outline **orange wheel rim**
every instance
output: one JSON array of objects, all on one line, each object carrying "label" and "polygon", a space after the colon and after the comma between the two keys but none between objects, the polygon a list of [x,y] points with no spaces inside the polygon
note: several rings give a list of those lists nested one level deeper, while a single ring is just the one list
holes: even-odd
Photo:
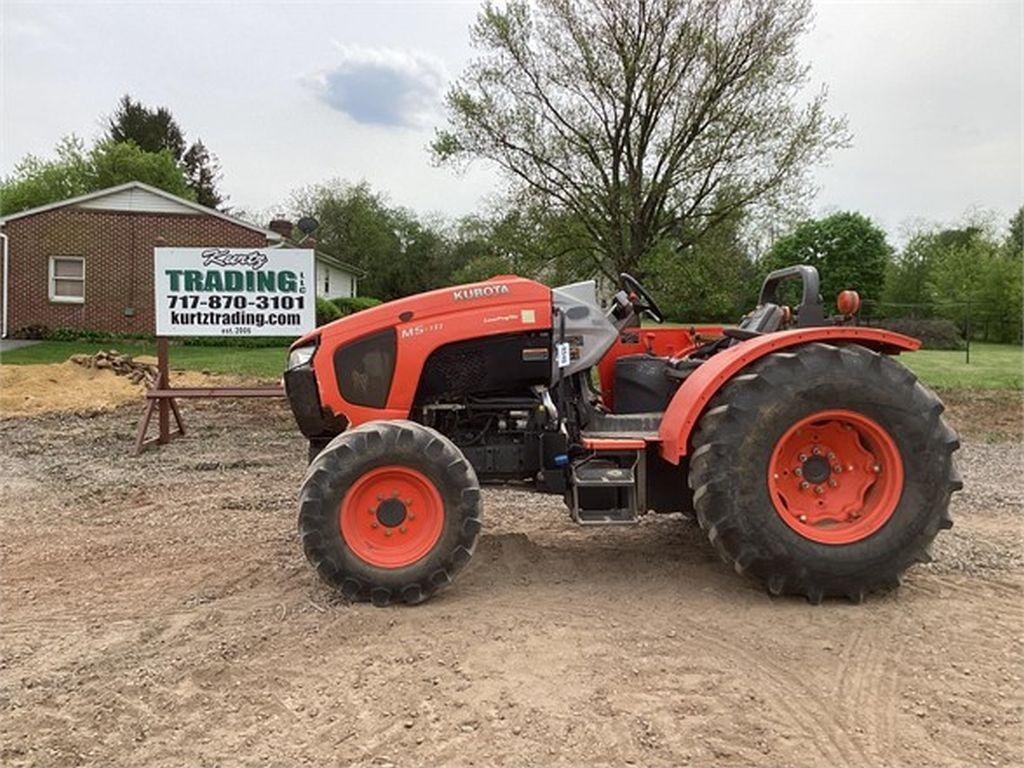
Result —
[{"label": "orange wheel rim", "polygon": [[777,442],[769,462],[768,487],[776,512],[787,525],[805,538],[824,544],[840,545],[858,542],[874,534],[892,517],[901,497],[904,480],[903,462],[897,445],[887,431],[870,418],[849,410],[828,410],[811,415],[792,425]]},{"label": "orange wheel rim", "polygon": [[443,501],[435,485],[419,471],[399,465],[388,465],[373,470],[360,477],[343,498],[339,512],[340,531],[345,543],[355,555],[369,564],[383,568],[399,568],[413,564],[430,552],[440,537],[444,519]]}]

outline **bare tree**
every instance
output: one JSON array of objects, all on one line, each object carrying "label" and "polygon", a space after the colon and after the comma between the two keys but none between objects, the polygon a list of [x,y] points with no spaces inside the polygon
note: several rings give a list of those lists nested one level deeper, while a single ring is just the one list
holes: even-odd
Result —
[{"label": "bare tree", "polygon": [[717,222],[743,208],[773,205],[809,189],[808,170],[832,149],[846,142],[844,121],[827,115],[824,91],[807,94],[808,70],[797,58],[797,44],[809,21],[809,0],[540,0],[484,6],[472,30],[472,41],[480,53],[447,94],[449,127],[437,133],[432,149],[440,161],[492,160],[512,179],[514,192],[538,198],[550,207],[577,217],[591,240],[595,263],[606,274],[637,269],[644,254],[667,238],[684,248]]}]

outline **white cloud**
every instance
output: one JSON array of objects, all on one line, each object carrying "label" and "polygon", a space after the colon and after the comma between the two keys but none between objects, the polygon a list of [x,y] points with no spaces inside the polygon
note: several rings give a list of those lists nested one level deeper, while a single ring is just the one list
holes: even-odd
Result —
[{"label": "white cloud", "polygon": [[374,48],[355,45],[336,44],[340,57],[337,65],[314,76],[312,83],[320,99],[331,108],[347,115],[357,122],[364,124],[416,128],[428,126],[436,121],[444,88],[448,78],[443,62],[432,56],[419,52],[382,47]]}]

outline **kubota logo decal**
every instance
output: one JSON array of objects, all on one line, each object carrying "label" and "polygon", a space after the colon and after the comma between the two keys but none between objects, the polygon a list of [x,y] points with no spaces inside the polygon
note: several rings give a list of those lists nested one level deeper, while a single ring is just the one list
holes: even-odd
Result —
[{"label": "kubota logo decal", "polygon": [[509,294],[511,289],[505,284],[489,284],[487,285],[457,289],[452,292],[453,300],[474,300],[499,295]]}]

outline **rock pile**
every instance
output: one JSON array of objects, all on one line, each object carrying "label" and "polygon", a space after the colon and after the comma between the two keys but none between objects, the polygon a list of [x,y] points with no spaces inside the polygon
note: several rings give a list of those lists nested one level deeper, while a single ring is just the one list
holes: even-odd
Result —
[{"label": "rock pile", "polygon": [[106,351],[100,351],[92,355],[84,354],[76,354],[70,357],[71,362],[88,368],[107,369],[120,376],[125,376],[134,384],[142,383],[149,387],[154,387],[158,374],[156,366],[136,361],[131,356],[113,349]]}]

